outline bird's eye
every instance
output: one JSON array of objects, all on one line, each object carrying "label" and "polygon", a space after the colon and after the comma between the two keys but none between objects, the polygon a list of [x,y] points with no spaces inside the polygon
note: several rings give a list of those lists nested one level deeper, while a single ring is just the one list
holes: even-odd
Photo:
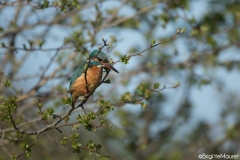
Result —
[{"label": "bird's eye", "polygon": [[101,58],[97,58],[99,59],[97,60],[101,62],[103,60]]}]

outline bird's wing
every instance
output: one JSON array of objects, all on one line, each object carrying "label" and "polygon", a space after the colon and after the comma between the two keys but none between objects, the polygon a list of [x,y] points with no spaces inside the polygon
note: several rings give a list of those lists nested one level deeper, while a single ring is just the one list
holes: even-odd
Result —
[{"label": "bird's wing", "polygon": [[71,78],[69,86],[69,92],[71,90],[71,86],[76,79],[80,76],[81,76],[81,75],[84,71],[87,66],[88,63],[84,62],[82,64],[78,66],[78,67],[74,72],[73,76]]}]

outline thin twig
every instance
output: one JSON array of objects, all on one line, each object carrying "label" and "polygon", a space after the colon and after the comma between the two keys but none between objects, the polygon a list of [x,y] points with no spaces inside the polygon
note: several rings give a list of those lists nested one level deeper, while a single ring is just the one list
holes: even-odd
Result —
[{"label": "thin twig", "polygon": [[14,128],[18,133],[23,134],[30,135],[34,135],[38,133],[35,131],[21,131],[16,125],[11,114],[9,115],[10,117],[10,119],[12,123]]},{"label": "thin twig", "polygon": [[11,46],[0,46],[0,48],[4,48],[10,50],[17,50],[32,51],[50,51],[61,50],[74,48],[74,46],[65,47],[63,46],[56,48],[44,48],[46,49],[42,48],[32,48],[34,47],[28,48],[26,46],[26,48]]},{"label": "thin twig", "polygon": [[[152,48],[153,48],[159,45],[167,42],[176,38],[177,38],[177,35],[182,34],[180,32],[176,32],[176,34],[171,37],[156,44],[152,45],[149,45],[151,46],[147,48],[138,53],[134,54],[131,54],[126,57],[129,58],[136,56],[141,56],[141,54],[151,49]],[[122,60],[118,60],[113,63],[114,64],[115,64],[121,61]]]},{"label": "thin twig", "polygon": [[[42,118],[40,119],[38,119],[27,122],[21,124],[16,126],[16,128],[19,128],[23,126],[28,124],[37,122],[42,120]],[[6,129],[0,130],[0,133],[9,132],[13,131],[16,129],[14,128],[8,128]]]}]

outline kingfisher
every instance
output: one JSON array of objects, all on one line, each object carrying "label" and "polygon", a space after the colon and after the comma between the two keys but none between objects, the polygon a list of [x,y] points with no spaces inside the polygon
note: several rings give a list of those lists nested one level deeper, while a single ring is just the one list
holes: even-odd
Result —
[{"label": "kingfisher", "polygon": [[101,82],[103,69],[105,69],[108,73],[111,69],[112,70],[118,73],[119,73],[109,62],[108,58],[106,54],[100,50],[95,49],[90,53],[89,58],[78,67],[71,78],[69,87],[69,91],[71,95],[72,106],[73,108],[77,100],[80,96],[86,96],[97,88]]}]

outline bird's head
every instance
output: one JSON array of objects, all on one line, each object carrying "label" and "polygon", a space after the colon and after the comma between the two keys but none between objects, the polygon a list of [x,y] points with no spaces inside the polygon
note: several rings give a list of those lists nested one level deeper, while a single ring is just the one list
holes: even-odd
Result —
[{"label": "bird's head", "polygon": [[89,58],[92,62],[93,61],[98,62],[96,63],[100,65],[99,66],[107,68],[116,72],[119,73],[109,62],[107,55],[103,52],[98,50],[94,50],[90,53]]}]

